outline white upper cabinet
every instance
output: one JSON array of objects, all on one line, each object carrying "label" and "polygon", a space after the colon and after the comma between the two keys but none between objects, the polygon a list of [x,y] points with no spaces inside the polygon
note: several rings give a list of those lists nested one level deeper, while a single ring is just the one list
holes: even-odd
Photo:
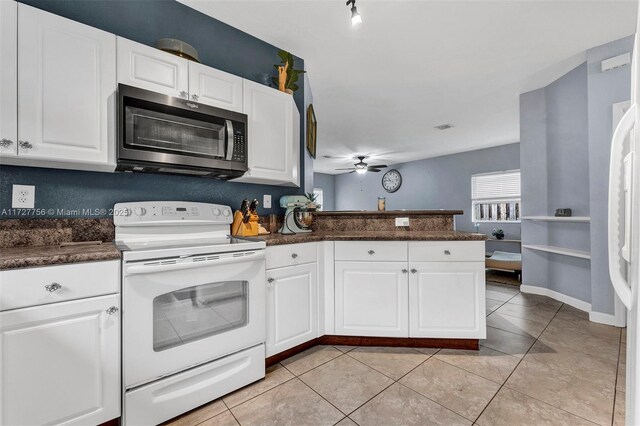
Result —
[{"label": "white upper cabinet", "polygon": [[242,112],[242,78],[195,62],[189,61],[189,95],[191,100],[201,103],[237,112]]},{"label": "white upper cabinet", "polygon": [[[48,165],[54,167],[94,169],[113,169],[115,150],[115,126],[114,122],[116,77],[115,67],[116,53],[116,41],[114,35],[91,27],[23,4],[18,4],[18,158],[35,161],[24,165]],[[90,165],[76,168],[77,164]]]},{"label": "white upper cabinet", "polygon": [[120,416],[120,328],[119,295],[97,297],[28,308],[12,310],[0,313],[0,393],[3,402],[0,406],[0,425],[41,425],[45,424],[84,425],[98,425]]},{"label": "white upper cabinet", "polygon": [[187,98],[189,90],[189,60],[143,44],[132,41],[121,37],[117,37],[117,78],[120,83],[175,97]]},{"label": "white upper cabinet", "polygon": [[485,281],[484,277],[485,271],[484,262],[461,262],[452,261],[448,262],[410,262],[411,270],[409,284],[410,337],[441,338],[486,338],[485,300],[484,291]]},{"label": "white upper cabinet", "polygon": [[292,186],[300,186],[300,116],[292,96],[261,84],[243,79],[243,112],[248,115],[249,122],[248,129],[248,164],[249,170],[240,178],[233,180],[237,182],[243,182]]},{"label": "white upper cabinet", "polygon": [[17,7],[18,3],[14,1],[0,1],[0,52],[2,52],[2,64],[0,67],[0,156],[17,156]]}]

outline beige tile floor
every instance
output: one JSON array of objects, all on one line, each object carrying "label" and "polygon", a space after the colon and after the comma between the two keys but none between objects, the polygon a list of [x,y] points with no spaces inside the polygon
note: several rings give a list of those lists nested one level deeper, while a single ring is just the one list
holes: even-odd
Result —
[{"label": "beige tile floor", "polygon": [[487,339],[481,341],[480,351],[368,347],[319,346],[290,358],[268,369],[266,378],[167,423],[173,426],[256,425],[472,425],[624,425],[624,330],[589,322],[587,314],[549,298],[521,293],[515,287],[487,284]]}]

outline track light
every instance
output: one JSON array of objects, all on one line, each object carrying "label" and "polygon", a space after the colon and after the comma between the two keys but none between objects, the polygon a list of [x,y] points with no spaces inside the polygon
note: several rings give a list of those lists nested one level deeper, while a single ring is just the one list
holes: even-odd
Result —
[{"label": "track light", "polygon": [[346,3],[347,6],[352,5],[351,10],[351,21],[353,26],[356,26],[362,22],[362,18],[360,14],[359,14],[355,5],[356,0],[348,0]]}]

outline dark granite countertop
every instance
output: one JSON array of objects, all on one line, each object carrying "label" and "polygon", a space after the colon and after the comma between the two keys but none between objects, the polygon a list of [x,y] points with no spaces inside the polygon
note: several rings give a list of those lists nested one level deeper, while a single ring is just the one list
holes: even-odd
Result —
[{"label": "dark granite countertop", "polygon": [[338,231],[315,231],[317,232],[291,235],[285,235],[277,233],[258,237],[266,242],[267,246],[325,241],[484,241],[488,237],[484,234],[456,231],[346,231],[342,232]]},{"label": "dark granite countertop", "polygon": [[438,210],[389,210],[381,211],[373,210],[375,211],[357,210],[333,211],[323,211],[315,212],[316,215],[321,216],[390,216],[413,215],[417,215],[421,216],[426,215],[461,215],[465,213],[461,210],[446,210],[442,209]]},{"label": "dark granite countertop", "polygon": [[103,243],[92,245],[60,246],[24,246],[0,248],[0,270],[16,269],[72,263],[102,261],[120,259],[121,255],[113,243]]}]

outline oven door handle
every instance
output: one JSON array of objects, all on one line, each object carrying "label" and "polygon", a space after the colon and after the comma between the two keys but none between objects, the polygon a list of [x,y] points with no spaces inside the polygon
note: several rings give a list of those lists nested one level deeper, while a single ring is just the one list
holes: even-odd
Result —
[{"label": "oven door handle", "polygon": [[227,145],[226,156],[225,161],[231,161],[233,157],[234,147],[234,134],[233,123],[229,120],[225,120],[225,124],[227,137]]},{"label": "oven door handle", "polygon": [[[174,263],[157,263],[135,264],[126,266],[125,271],[125,275],[133,275],[157,273],[199,268],[221,265],[246,262],[265,259],[264,249],[259,251],[248,252],[238,256],[238,252],[231,255],[223,255],[219,258],[208,260],[203,260],[187,262],[185,261]],[[194,256],[195,259],[200,256]]]}]

